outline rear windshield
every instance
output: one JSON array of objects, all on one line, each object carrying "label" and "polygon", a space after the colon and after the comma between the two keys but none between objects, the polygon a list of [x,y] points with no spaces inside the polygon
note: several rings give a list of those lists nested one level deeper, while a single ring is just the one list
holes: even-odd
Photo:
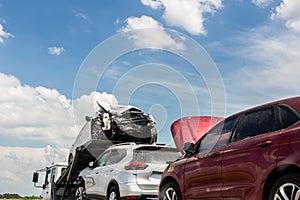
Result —
[{"label": "rear windshield", "polygon": [[181,154],[181,153],[177,151],[178,150],[174,148],[162,147],[140,147],[142,148],[135,149],[133,155],[133,159],[144,163],[151,163],[160,164],[164,164],[168,161],[173,161],[179,158]]}]

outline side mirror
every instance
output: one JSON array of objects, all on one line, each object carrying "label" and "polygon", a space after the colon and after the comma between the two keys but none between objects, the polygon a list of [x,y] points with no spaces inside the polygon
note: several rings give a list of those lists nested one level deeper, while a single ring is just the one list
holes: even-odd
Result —
[{"label": "side mirror", "polygon": [[171,164],[175,162],[173,161],[166,161],[166,164],[170,165]]},{"label": "side mirror", "polygon": [[185,143],[183,147],[184,154],[185,153],[190,154],[194,154],[195,152],[195,145],[192,143]]},{"label": "side mirror", "polygon": [[33,182],[34,183],[38,183],[39,175],[39,173],[38,172],[34,172],[33,175],[32,183]]},{"label": "side mirror", "polygon": [[93,168],[95,165],[96,164],[92,161],[90,162],[89,163],[89,168]]}]

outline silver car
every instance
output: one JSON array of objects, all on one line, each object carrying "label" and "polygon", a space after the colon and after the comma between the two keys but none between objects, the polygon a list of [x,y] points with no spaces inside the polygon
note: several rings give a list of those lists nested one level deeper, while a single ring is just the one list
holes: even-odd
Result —
[{"label": "silver car", "polygon": [[110,200],[133,199],[157,199],[158,195],[158,188],[161,176],[164,170],[167,165],[168,161],[173,161],[179,158],[181,154],[176,148],[164,145],[142,144],[128,143],[126,144],[118,144],[112,146],[102,153],[98,159],[94,162],[91,162],[89,166],[79,173],[79,182],[81,182],[75,192],[76,199],[81,199],[94,198],[98,199],[102,198]]}]

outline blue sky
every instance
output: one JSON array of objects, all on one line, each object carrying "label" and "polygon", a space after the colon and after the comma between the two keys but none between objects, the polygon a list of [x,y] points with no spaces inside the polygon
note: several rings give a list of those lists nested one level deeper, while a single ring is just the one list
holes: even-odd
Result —
[{"label": "blue sky", "polygon": [[39,190],[33,188],[31,182],[31,174],[34,169],[43,167],[53,161],[61,161],[65,159],[70,147],[82,124],[85,115],[91,115],[96,108],[95,99],[103,99],[121,104],[132,104],[153,115],[157,121],[160,142],[172,144],[169,128],[172,122],[180,117],[192,115],[212,115],[225,116],[249,107],[278,99],[299,95],[300,29],[300,2],[293,0],[164,0],[98,1],[37,1],[0,0],[0,112],[0,158],[1,162],[0,193],[10,192],[24,195],[39,194]]}]

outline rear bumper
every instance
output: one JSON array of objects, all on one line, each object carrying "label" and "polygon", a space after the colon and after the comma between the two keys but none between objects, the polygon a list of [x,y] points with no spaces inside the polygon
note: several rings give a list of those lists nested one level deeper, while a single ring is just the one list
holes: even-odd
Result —
[{"label": "rear bumper", "polygon": [[131,196],[137,196],[138,198],[138,200],[157,200],[158,198],[158,190],[145,190],[140,188],[137,184],[133,183],[127,183],[125,184],[119,185],[120,195],[122,199],[126,199],[126,197]]}]

